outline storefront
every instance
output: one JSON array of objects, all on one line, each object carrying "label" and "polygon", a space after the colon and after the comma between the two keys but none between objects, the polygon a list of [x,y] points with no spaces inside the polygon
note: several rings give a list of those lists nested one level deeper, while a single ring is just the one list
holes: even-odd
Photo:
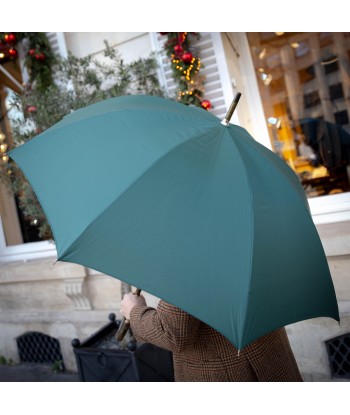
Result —
[{"label": "storefront", "polygon": [[[325,341],[350,332],[350,304],[348,274],[350,266],[350,98],[350,33],[226,33],[202,33],[195,46],[200,52],[203,65],[202,72],[205,78],[205,95],[213,104],[212,112],[222,119],[236,92],[242,92],[242,97],[232,122],[240,124],[259,142],[276,152],[297,174],[307,194],[312,214],[326,252],[334,281],[341,315],[341,327],[335,322],[320,318],[292,325],[287,330],[300,367],[306,380],[330,379],[331,373]],[[54,246],[49,241],[36,241],[26,236],[14,201],[1,196],[0,257],[3,262],[0,280],[4,294],[15,295],[17,283],[22,285],[18,305],[15,299],[5,307],[0,327],[12,335],[20,335],[27,329],[40,326],[55,337],[64,337],[63,355],[71,353],[69,338],[85,336],[99,327],[99,319],[108,311],[118,310],[120,287],[112,279],[78,266],[62,264],[53,269],[52,264],[55,254]],[[158,33],[99,33],[92,36],[88,33],[50,34],[59,45],[62,54],[68,49],[78,56],[86,56],[89,52],[102,57],[103,42],[105,38],[122,53],[126,60],[148,56],[151,51],[157,52],[160,81],[170,96],[174,96],[176,89],[168,60],[163,51],[164,38]],[[50,314],[26,297],[35,287],[43,304],[51,308]],[[57,293],[54,299],[47,288],[49,284]],[[18,320],[9,317],[13,312],[17,312]],[[22,261],[31,261],[28,266]],[[11,349],[11,344],[5,347]]]}]

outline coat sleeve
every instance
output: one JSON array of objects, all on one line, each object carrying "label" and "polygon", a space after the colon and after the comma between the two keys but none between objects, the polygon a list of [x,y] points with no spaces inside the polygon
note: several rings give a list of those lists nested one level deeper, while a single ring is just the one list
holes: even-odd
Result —
[{"label": "coat sleeve", "polygon": [[153,344],[157,346],[171,351],[176,353],[180,353],[186,348],[191,346],[195,343],[200,321],[184,311],[161,300],[158,304],[157,309],[145,306],[134,306],[131,311],[130,318],[131,328],[135,337],[138,342],[144,342]]}]

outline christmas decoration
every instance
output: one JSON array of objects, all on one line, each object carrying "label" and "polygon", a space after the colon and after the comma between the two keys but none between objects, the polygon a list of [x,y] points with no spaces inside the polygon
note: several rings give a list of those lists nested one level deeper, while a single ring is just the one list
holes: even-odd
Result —
[{"label": "christmas decoration", "polygon": [[16,43],[16,37],[14,33],[8,33],[10,34],[5,34],[4,38],[6,43],[12,44]]},{"label": "christmas decoration", "polygon": [[18,56],[18,51],[16,47],[19,42],[26,57],[25,59],[25,63],[29,76],[29,83],[31,84],[35,81],[37,87],[43,90],[53,84],[52,73],[52,69],[56,62],[56,58],[52,50],[49,42],[45,33],[41,32],[24,32],[8,33],[0,32],[0,63],[6,62],[7,60],[16,59]]},{"label": "christmas decoration", "polygon": [[16,49],[12,47],[10,48],[9,48],[8,52],[10,57],[15,58],[18,56],[18,53]]},{"label": "christmas decoration", "polygon": [[201,107],[207,110],[209,110],[211,108],[211,104],[209,100],[205,100],[201,101]]},{"label": "christmas decoration", "polygon": [[174,47],[174,52],[176,56],[180,56],[183,52],[183,48],[181,44],[176,44]]},{"label": "christmas decoration", "polygon": [[187,64],[191,63],[193,58],[193,55],[189,52],[185,52],[182,56],[182,61]]},{"label": "christmas decoration", "polygon": [[35,112],[37,109],[35,106],[31,105],[30,105],[26,107],[26,111],[29,113]]},{"label": "christmas decoration", "polygon": [[[19,110],[14,112],[15,116],[11,119],[12,131],[12,137],[16,146],[24,143],[58,122],[66,115],[73,111],[99,101],[121,95],[140,93],[150,95],[163,96],[157,76],[157,62],[153,54],[149,57],[125,64],[114,49],[106,45],[103,63],[94,59],[90,56],[79,58],[70,53],[67,59],[55,60],[56,64],[52,67],[51,84],[43,90],[44,78],[39,83],[35,77],[32,83],[26,85],[22,95],[12,93],[8,100],[10,106]],[[26,220],[38,229],[40,238],[45,239],[52,239],[50,227],[38,201],[33,192],[31,187],[15,164],[6,155],[7,147],[5,134],[0,132],[0,180],[5,183],[11,192],[15,194]],[[38,64],[37,69],[45,62],[50,59],[50,53],[46,49],[41,49],[33,43],[27,43],[26,54],[32,58]],[[45,56],[43,60],[36,60],[36,55],[41,53]],[[20,110],[23,114],[22,118],[17,116]],[[98,148],[98,137],[96,137],[96,148]]]},{"label": "christmas decoration", "polygon": [[211,103],[207,100],[203,100],[203,80],[199,73],[201,66],[198,48],[193,46],[193,40],[198,39],[200,37],[199,33],[191,32],[159,32],[162,36],[166,36],[167,40],[164,45],[166,53],[170,60],[174,77],[178,84],[178,90],[177,97],[178,101],[187,105],[195,105],[208,110],[212,107]]}]

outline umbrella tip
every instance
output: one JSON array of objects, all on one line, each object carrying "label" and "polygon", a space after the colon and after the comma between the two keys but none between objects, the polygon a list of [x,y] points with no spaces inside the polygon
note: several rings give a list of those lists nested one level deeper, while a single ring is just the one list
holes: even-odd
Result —
[{"label": "umbrella tip", "polygon": [[228,126],[232,116],[237,106],[239,101],[242,94],[239,92],[237,92],[229,108],[225,117],[221,122],[222,125],[227,126]]}]

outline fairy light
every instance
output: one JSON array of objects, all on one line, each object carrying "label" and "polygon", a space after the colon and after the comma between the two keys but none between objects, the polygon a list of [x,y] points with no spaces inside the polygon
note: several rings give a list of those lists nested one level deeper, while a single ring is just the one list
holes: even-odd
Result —
[{"label": "fairy light", "polygon": [[188,36],[188,32],[182,32],[180,33],[164,33],[164,35],[168,35],[168,42],[165,43],[165,48],[168,52],[169,59],[175,76],[179,81],[179,88],[177,92],[177,97],[178,101],[188,104],[194,104],[206,109],[202,104],[203,98],[201,90],[202,80],[197,76],[201,68],[201,61],[198,55],[193,56],[198,48],[192,48]]}]

